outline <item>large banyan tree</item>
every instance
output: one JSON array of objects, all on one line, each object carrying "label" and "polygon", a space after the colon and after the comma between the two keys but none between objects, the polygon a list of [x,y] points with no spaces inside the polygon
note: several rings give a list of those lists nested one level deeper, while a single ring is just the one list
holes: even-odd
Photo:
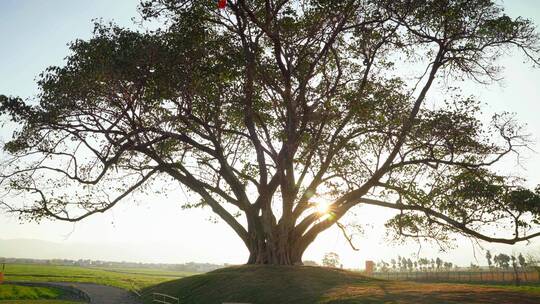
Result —
[{"label": "large banyan tree", "polygon": [[[133,193],[162,188],[164,179],[189,193],[193,199],[183,204],[188,207],[208,207],[240,237],[250,252],[248,263],[285,264],[301,263],[302,254],[319,233],[334,225],[356,205],[376,205],[393,216],[385,225],[398,236],[449,241],[457,233],[490,242],[511,244],[540,236],[540,189],[528,190],[522,180],[495,172],[493,165],[528,144],[523,130],[510,114],[497,114],[491,119],[480,120],[480,103],[470,96],[463,96],[455,85],[465,82],[488,83],[500,79],[499,56],[518,50],[533,65],[539,64],[539,38],[531,21],[505,15],[502,7],[490,0],[229,0],[226,9],[219,10],[213,0],[153,0],[140,3],[142,16],[160,29],[134,30],[111,25],[97,24],[92,39],[74,41],[64,66],[49,67],[39,78],[39,94],[32,98],[0,96],[0,112],[19,126],[5,146],[1,177],[3,207],[25,219],[37,220],[47,218],[76,222],[98,212],[104,212]],[[330,202],[326,211],[316,207],[321,201]]]}]

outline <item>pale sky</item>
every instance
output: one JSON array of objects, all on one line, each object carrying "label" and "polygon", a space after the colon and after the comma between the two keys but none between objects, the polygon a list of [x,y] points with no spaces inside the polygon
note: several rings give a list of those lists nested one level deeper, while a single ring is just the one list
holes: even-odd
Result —
[{"label": "pale sky", "polygon": [[[180,191],[172,189],[173,195],[166,197],[142,197],[135,202],[129,199],[124,201],[108,213],[96,215],[76,224],[60,222],[20,223],[14,218],[0,213],[0,239],[35,239],[56,242],[70,247],[84,244],[84,248],[94,248],[82,252],[77,256],[72,256],[67,251],[59,258],[86,258],[150,262],[181,263],[190,261],[220,263],[245,263],[248,253],[240,239],[223,223],[214,224],[209,220],[212,215],[209,210],[180,210],[180,204],[184,198]],[[92,19],[101,18],[106,21],[112,20],[121,25],[132,26],[131,17],[137,17],[137,0],[0,0],[0,94],[28,97],[36,93],[35,77],[48,66],[61,64],[68,52],[67,43],[77,38],[89,38],[93,27]],[[515,112],[519,121],[526,123],[536,143],[533,148],[540,152],[540,118],[540,69],[532,69],[530,64],[524,64],[521,56],[511,54],[501,61],[506,68],[503,82],[488,86],[466,84],[465,92],[474,94],[487,104],[484,108],[485,115],[503,111]],[[362,267],[365,259],[380,260],[419,252],[419,246],[415,244],[389,245],[384,238],[383,221],[388,211],[384,209],[363,207],[356,211],[356,221],[366,224],[365,235],[355,239],[360,252],[351,250],[337,229],[330,229],[322,234],[308,249],[303,259],[320,261],[324,252],[335,251],[341,256],[344,266],[354,268]],[[530,186],[540,184],[540,155],[536,153],[524,154],[520,167],[514,159],[508,159],[499,169],[526,177]],[[432,257],[436,256],[465,266],[475,259],[470,241],[459,238],[456,249],[447,253],[438,253],[437,249],[425,244],[421,247],[420,255]],[[510,16],[525,16],[540,25],[540,0],[506,0],[504,4]],[[540,240],[528,246],[485,245],[486,248],[508,253],[523,251],[540,252]],[[20,252],[19,257],[53,258],[42,252]],[[4,141],[9,138],[11,129],[7,126],[0,130],[0,140]],[[482,253],[476,252],[481,264],[485,264]]]}]

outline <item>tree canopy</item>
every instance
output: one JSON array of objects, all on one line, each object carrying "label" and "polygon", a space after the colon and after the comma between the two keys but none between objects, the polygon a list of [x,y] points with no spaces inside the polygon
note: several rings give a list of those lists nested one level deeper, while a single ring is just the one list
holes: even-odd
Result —
[{"label": "tree canopy", "polygon": [[[495,114],[488,125],[479,118],[482,104],[472,96],[463,96],[457,87],[436,83],[440,80],[488,83],[499,80],[502,72],[496,59],[517,48],[532,65],[539,64],[540,40],[530,20],[506,16],[502,7],[490,0],[281,0],[229,1],[226,10],[217,10],[215,1],[149,0],[139,4],[144,18],[162,24],[158,30],[132,30],[109,24],[97,24],[92,39],[73,41],[65,65],[49,67],[39,78],[40,94],[32,99],[0,95],[0,113],[20,126],[3,148],[9,156],[2,164],[0,184],[6,193],[1,200],[6,209],[28,219],[50,218],[76,222],[98,212],[105,212],[132,193],[154,189],[159,180],[167,179],[199,199],[183,203],[185,207],[208,207],[237,233],[250,251],[249,263],[300,264],[302,255],[318,234],[335,224],[356,205],[371,205],[389,209],[395,216],[385,224],[399,237],[432,239],[441,242],[449,241],[455,232],[486,241],[512,244],[540,236],[540,188],[528,190],[521,180],[495,173],[492,165],[528,144],[523,128],[507,113]],[[321,201],[329,202],[326,209],[316,208]],[[19,204],[16,196],[25,197]]]}]

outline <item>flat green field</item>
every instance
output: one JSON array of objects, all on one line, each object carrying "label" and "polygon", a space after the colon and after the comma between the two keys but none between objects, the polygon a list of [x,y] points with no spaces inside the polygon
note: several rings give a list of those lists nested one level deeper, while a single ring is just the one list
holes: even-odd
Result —
[{"label": "flat green field", "polygon": [[138,290],[153,285],[174,279],[185,277],[194,273],[172,271],[155,269],[121,268],[110,268],[112,269],[101,268],[70,266],[44,265],[18,264],[6,265],[5,276],[6,281],[54,282],[81,282],[94,283],[112,286],[130,290]]},{"label": "flat green field", "polygon": [[188,276],[200,273],[187,272],[183,271],[177,271],[160,269],[138,268],[127,268],[115,267],[113,268],[94,268],[97,269],[104,270],[106,271],[119,273],[130,274],[138,274],[151,276],[166,277],[168,276],[176,278]]}]

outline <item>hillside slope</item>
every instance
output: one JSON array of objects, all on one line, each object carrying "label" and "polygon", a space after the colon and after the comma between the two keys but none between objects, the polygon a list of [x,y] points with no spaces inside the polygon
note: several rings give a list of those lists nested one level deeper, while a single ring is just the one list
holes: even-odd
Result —
[{"label": "hillside slope", "polygon": [[235,302],[265,304],[280,304],[289,303],[302,304],[325,303],[401,303],[406,304],[449,303],[461,303],[536,304],[540,303],[540,292],[514,291],[510,289],[461,284],[394,282],[367,278],[358,273],[335,269],[304,266],[272,266],[246,265],[221,269],[204,274],[192,276],[159,284],[143,290],[144,303],[151,303],[152,292],[164,293],[181,298],[181,303],[202,303],[217,304],[225,302]]},{"label": "hillside slope", "polygon": [[336,269],[327,269],[319,267],[300,266],[271,266],[245,265],[220,269],[201,275],[197,275],[182,279],[166,282],[144,290],[145,297],[148,298],[152,292],[159,292],[176,296],[182,298],[185,303],[207,303],[236,302],[269,303],[314,303],[334,288],[344,285],[353,284],[367,284],[373,280],[359,274]]}]

